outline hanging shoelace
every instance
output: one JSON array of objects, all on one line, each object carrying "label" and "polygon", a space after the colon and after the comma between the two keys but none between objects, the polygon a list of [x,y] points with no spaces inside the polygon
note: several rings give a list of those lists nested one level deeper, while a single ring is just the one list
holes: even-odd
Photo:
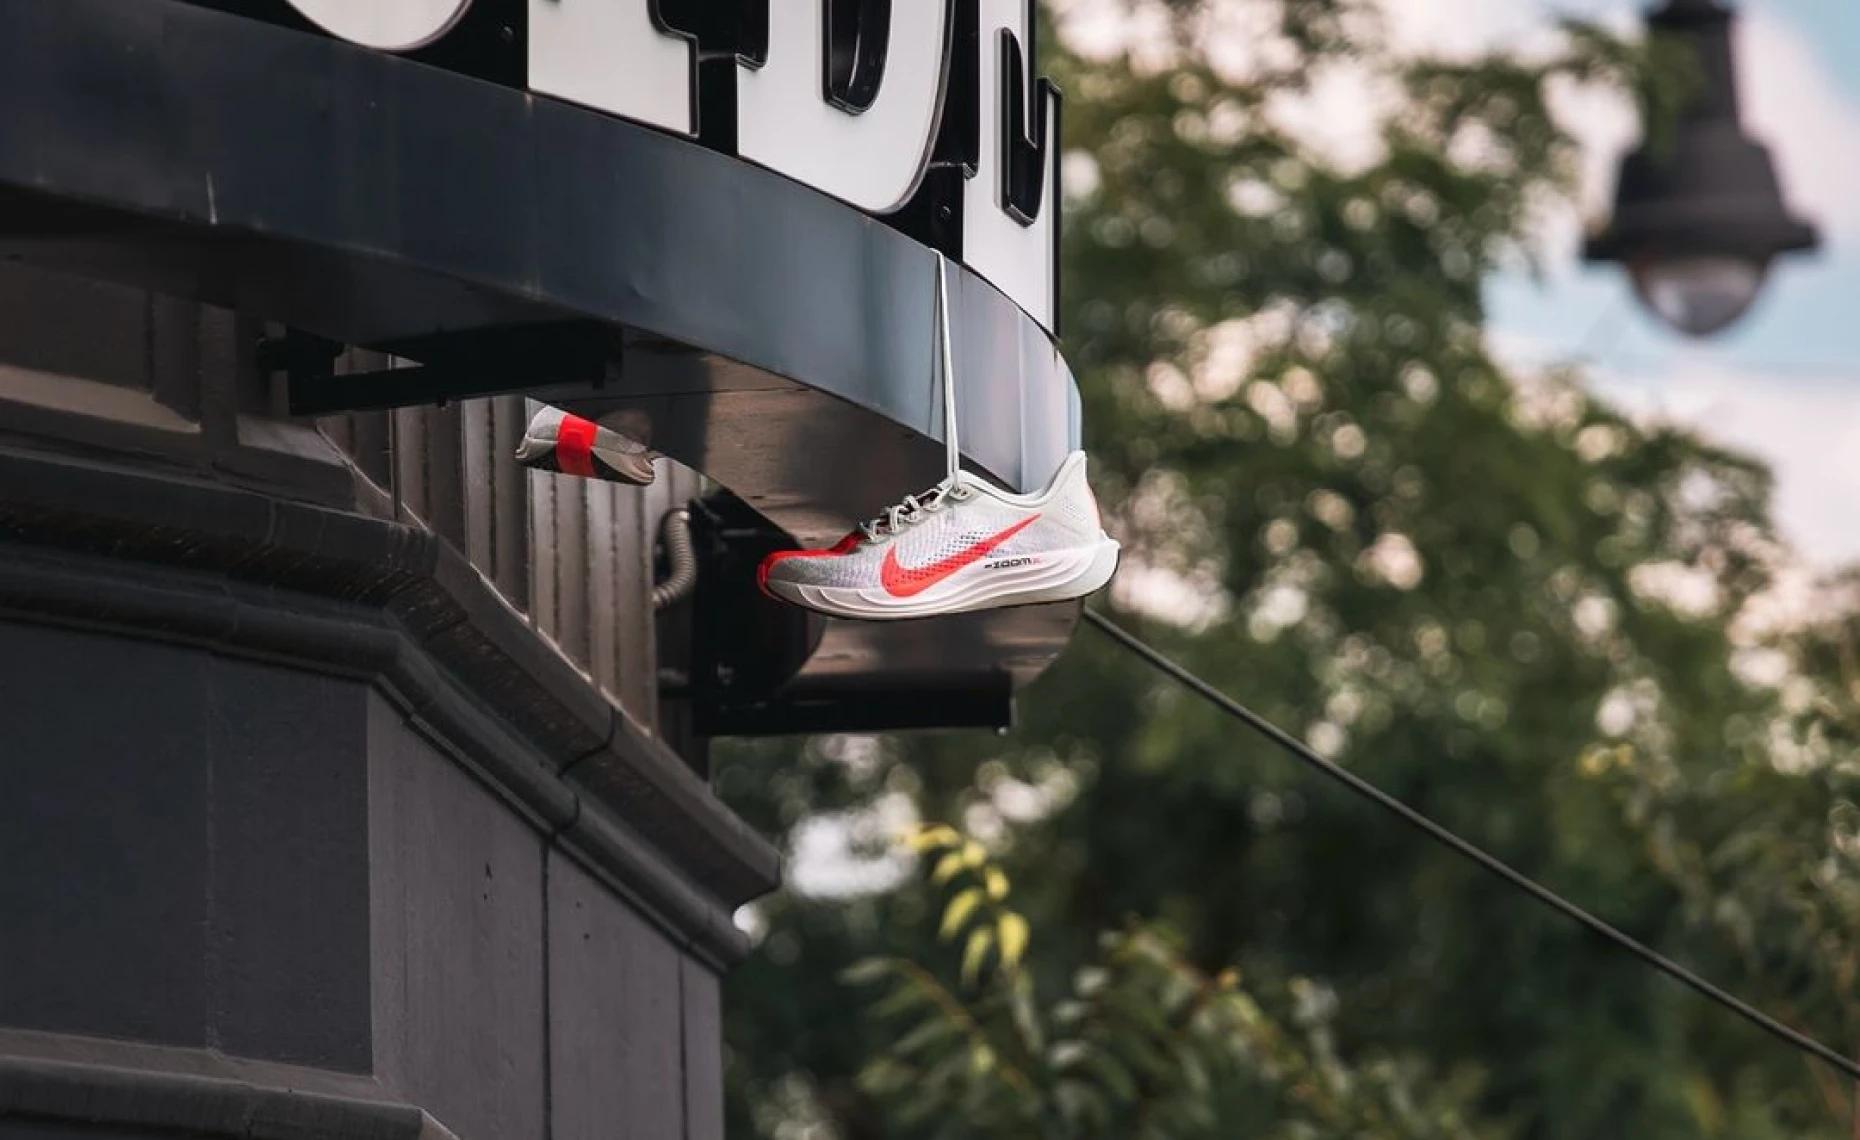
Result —
[{"label": "hanging shoelace", "polygon": [[943,509],[945,501],[964,501],[974,493],[959,481],[960,460],[947,281],[947,261],[939,250],[935,255],[936,279],[936,317],[938,337],[938,369],[940,376],[946,452],[946,474],[944,479],[921,494],[908,495],[899,503],[888,508],[878,517],[859,524],[859,529],[867,541],[877,542],[906,528]]}]

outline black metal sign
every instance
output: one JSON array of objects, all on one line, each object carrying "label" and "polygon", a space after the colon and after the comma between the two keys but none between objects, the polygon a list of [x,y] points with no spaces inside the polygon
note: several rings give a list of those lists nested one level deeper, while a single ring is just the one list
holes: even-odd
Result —
[{"label": "black metal sign", "polygon": [[859,208],[973,268],[1052,332],[1057,318],[1059,95],[1050,81],[1035,78],[1032,0],[483,0],[197,0],[203,5],[321,33],[611,114],[762,165]]}]

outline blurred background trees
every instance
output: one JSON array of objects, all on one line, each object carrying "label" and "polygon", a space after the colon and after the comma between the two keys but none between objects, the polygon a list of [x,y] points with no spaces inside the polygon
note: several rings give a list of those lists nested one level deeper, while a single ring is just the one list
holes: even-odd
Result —
[{"label": "blurred background trees", "polygon": [[[1481,280],[1507,259],[1528,258],[1537,211],[1571,190],[1576,146],[1552,109],[1559,84],[1639,91],[1657,109],[1681,84],[1639,48],[1575,25],[1537,53],[1445,62],[1399,56],[1384,35],[1397,10],[1343,0],[1174,1],[1132,51],[1084,59],[1046,35],[1046,63],[1067,93],[1065,349],[1083,388],[1097,490],[1129,557],[1104,606],[1207,677],[1349,766],[1625,928],[1840,1047],[1860,1049],[1860,813],[1853,743],[1860,721],[1855,606],[1833,603],[1815,622],[1760,623],[1758,603],[1787,554],[1772,533],[1765,469],[1678,430],[1636,424],[1586,394],[1577,375],[1507,371],[1482,335]],[[1021,699],[1022,726],[1003,739],[973,734],[743,743],[720,749],[719,791],[749,819],[788,841],[804,873],[819,849],[839,853],[755,911],[760,949],[729,981],[731,1135],[772,1137],[1129,1136],[1849,1137],[1853,1090],[1306,773],[1084,629],[1069,654]],[[899,846],[899,832],[923,820],[952,821],[1006,882],[1030,936],[1012,954],[937,937],[959,875],[935,873],[947,849]],[[1371,158],[1343,164],[1299,133],[1311,78],[1329,67],[1361,73]],[[1118,1066],[1075,1079],[1083,1047]]]}]

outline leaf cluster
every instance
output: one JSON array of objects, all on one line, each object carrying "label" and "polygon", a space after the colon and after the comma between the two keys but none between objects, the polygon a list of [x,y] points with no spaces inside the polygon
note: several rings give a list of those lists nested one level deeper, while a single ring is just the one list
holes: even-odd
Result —
[{"label": "leaf cluster", "polygon": [[[1038,996],[1052,989],[1017,967],[1028,936],[1024,919],[1006,908],[1008,879],[979,844],[940,824],[917,832],[910,841],[917,850],[939,852],[929,879],[946,893],[937,937],[955,939],[964,929],[1001,948],[998,970],[981,971],[973,950],[965,950],[958,982],[906,957],[865,958],[844,971],[843,981],[870,994],[872,1017],[897,1033],[860,1072],[862,1088],[880,1101],[894,1127],[928,1137],[1127,1138],[1349,1136],[1362,1138],[1468,1140],[1486,1134],[1467,1122],[1473,1082],[1429,1080],[1413,1066],[1382,1059],[1352,1066],[1339,1055],[1328,1022],[1335,1002],[1324,987],[1300,978],[1289,989],[1290,1015],[1275,1016],[1230,967],[1210,976],[1186,960],[1178,941],[1155,924],[1135,921],[1099,936],[1097,953],[1051,1001]],[[976,920],[985,905],[996,909],[987,921]]]}]

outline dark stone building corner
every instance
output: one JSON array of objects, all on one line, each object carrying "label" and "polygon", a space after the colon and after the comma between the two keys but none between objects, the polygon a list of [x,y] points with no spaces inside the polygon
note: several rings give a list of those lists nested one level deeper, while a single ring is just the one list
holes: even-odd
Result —
[{"label": "dark stone building corner", "polygon": [[730,913],[777,882],[777,855],[708,793],[701,753],[658,699],[652,544],[661,514],[697,489],[695,475],[672,468],[655,489],[633,490],[525,473],[508,458],[526,409],[515,397],[309,423],[279,415],[280,395],[251,359],[264,326],[232,314],[125,288],[11,268],[0,282],[0,778],[0,1136],[563,1137],[610,1135],[721,1136],[720,975],[745,950]]}]

